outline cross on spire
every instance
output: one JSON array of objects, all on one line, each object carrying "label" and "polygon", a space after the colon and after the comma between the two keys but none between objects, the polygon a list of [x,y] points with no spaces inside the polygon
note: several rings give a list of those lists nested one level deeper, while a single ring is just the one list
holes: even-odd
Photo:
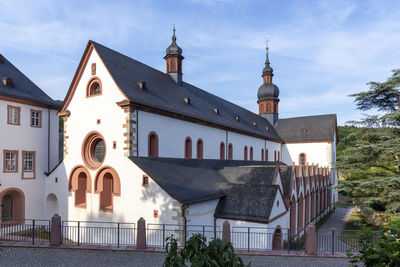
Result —
[{"label": "cross on spire", "polygon": [[175,35],[176,29],[175,28],[175,24],[173,24],[173,35],[172,40],[175,41],[176,41],[176,36]]}]

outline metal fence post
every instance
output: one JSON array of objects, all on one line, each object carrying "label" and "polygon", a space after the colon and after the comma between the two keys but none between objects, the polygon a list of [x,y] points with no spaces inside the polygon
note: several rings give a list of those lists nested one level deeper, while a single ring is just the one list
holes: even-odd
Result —
[{"label": "metal fence post", "polygon": [[334,254],[335,250],[334,246],[335,242],[334,243],[335,234],[335,230],[332,230],[332,254]]},{"label": "metal fence post", "polygon": [[78,221],[78,234],[77,232],[78,237],[77,235],[78,239],[77,241],[78,243],[78,247],[80,244],[80,221]]},{"label": "metal fence post", "polygon": [[291,235],[290,237],[291,233],[291,229],[289,228],[288,227],[287,234],[287,252],[289,253],[290,249]]},{"label": "metal fence post", "polygon": [[203,237],[205,237],[205,226],[203,225],[202,229],[203,227]]},{"label": "metal fence post", "polygon": [[250,251],[250,227],[248,227],[248,251]]},{"label": "metal fence post", "polygon": [[165,247],[165,224],[163,224],[162,241],[163,239],[162,244],[164,250]]},{"label": "metal fence post", "polygon": [[50,242],[51,236],[51,222],[49,219],[49,226],[48,230],[49,228],[48,232],[50,233],[48,237],[48,241]]},{"label": "metal fence post", "polygon": [[33,227],[32,230],[32,244],[35,244],[35,220],[33,220],[32,227]]},{"label": "metal fence post", "polygon": [[120,243],[120,224],[118,221],[117,228],[117,246],[119,249]]}]

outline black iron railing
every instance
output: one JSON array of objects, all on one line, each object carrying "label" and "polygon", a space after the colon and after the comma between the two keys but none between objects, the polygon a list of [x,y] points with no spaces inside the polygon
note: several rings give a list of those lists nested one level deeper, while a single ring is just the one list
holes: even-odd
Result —
[{"label": "black iron railing", "polygon": [[106,222],[84,221],[62,221],[62,228],[63,242],[77,244],[77,245],[84,244],[114,245],[118,247],[123,246],[134,246],[136,243],[136,230],[135,223]]},{"label": "black iron railing", "polygon": [[4,220],[4,219],[0,221],[0,240],[5,241],[28,242],[33,244],[41,242],[48,242],[50,239],[50,220],[30,219],[18,219],[14,218],[9,220]]}]

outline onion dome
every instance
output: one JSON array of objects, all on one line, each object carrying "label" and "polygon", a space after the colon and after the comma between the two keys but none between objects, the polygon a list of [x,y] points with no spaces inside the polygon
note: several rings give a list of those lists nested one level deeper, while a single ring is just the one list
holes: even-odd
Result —
[{"label": "onion dome", "polygon": [[166,50],[167,55],[182,55],[182,49],[176,44],[175,27],[174,25],[173,29],[173,33],[172,42],[171,44]]},{"label": "onion dome", "polygon": [[278,98],[279,96],[279,89],[275,84],[271,83],[265,83],[259,87],[257,95],[258,99],[274,98]]}]

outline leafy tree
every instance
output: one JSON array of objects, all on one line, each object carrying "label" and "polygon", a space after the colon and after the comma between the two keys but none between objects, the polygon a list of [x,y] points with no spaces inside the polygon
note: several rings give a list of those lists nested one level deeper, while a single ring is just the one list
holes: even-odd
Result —
[{"label": "leafy tree", "polygon": [[352,258],[351,263],[362,263],[366,266],[400,266],[400,218],[397,218],[390,221],[387,227],[384,228],[377,232],[373,232],[370,228],[366,227],[362,228],[359,232],[360,236],[359,245],[360,245],[359,254],[353,254],[348,251],[347,255]]},{"label": "leafy tree", "polygon": [[377,110],[385,113],[382,115],[366,115],[364,119],[360,121],[354,121],[348,122],[353,127],[339,127],[339,134],[340,142],[338,146],[338,152],[337,165],[339,172],[345,179],[339,182],[339,191],[348,196],[358,205],[366,205],[376,210],[385,211],[389,213],[400,213],[400,95],[400,70],[398,69],[393,71],[391,76],[384,82],[368,82],[369,90],[351,95],[355,99],[358,109],[365,111],[368,110]]},{"label": "leafy tree", "polygon": [[[179,252],[178,247],[177,239],[170,237],[167,238],[166,252],[167,254],[164,265],[166,267],[180,267],[189,266],[185,264],[189,262],[191,267],[201,267],[205,266],[216,267],[222,266],[231,267],[240,267],[245,266],[241,258],[234,253],[234,249],[231,243],[220,239],[214,239],[207,244],[205,237],[200,234],[195,234],[187,241],[184,247]],[[250,264],[246,265],[250,267]]]}]

